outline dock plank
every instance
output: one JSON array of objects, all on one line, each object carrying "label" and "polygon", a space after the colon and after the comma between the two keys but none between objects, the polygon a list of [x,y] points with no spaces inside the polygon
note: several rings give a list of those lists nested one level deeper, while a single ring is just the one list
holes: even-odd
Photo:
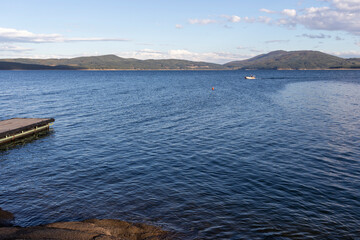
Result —
[{"label": "dock plank", "polygon": [[0,121],[0,138],[1,138],[18,133],[22,131],[26,131],[36,127],[44,126],[45,125],[55,121],[53,118],[14,118],[6,120]]}]

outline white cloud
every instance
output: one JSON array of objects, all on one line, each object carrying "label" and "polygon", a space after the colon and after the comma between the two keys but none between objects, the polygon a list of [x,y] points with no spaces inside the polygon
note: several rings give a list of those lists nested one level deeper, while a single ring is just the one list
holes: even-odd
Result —
[{"label": "white cloud", "polygon": [[130,40],[119,38],[67,38],[59,34],[37,34],[30,32],[26,30],[20,30],[9,28],[0,28],[0,42],[13,42],[36,43],[48,43],[63,42],[98,41],[128,41]]},{"label": "white cloud", "polygon": [[358,0],[333,0],[332,3],[337,9],[348,11],[359,11],[360,9],[360,1]]},{"label": "white cloud", "polygon": [[243,21],[247,23],[255,23],[256,22],[256,18],[252,17],[246,17],[248,16],[244,17],[243,16]]},{"label": "white cloud", "polygon": [[150,49],[144,49],[140,50],[131,52],[124,52],[120,54],[122,58],[123,57],[129,58],[146,59],[159,59],[163,58],[164,54],[163,52]]},{"label": "white cloud", "polygon": [[276,13],[278,12],[267,9],[263,8],[259,10],[259,11],[272,14]]},{"label": "white cloud", "polygon": [[309,29],[323,30],[334,31],[343,31],[351,33],[351,34],[360,35],[360,0],[322,0],[331,4],[329,6],[321,7],[311,7],[303,9],[299,11],[292,10],[288,9],[284,9],[281,13],[287,17],[276,20],[278,25],[282,25],[295,27],[297,25],[302,25]]},{"label": "white cloud", "polygon": [[288,40],[268,40],[270,41],[266,41],[264,42],[268,44],[277,43],[287,43],[290,41]]},{"label": "white cloud", "polygon": [[187,50],[179,49],[177,50],[169,50],[168,53],[170,56],[175,56],[173,57],[178,59],[185,58],[182,56],[192,56],[195,54]]},{"label": "white cloud", "polygon": [[189,18],[188,23],[193,24],[206,25],[216,23],[220,23],[225,25],[222,25],[226,28],[230,28],[232,27],[226,24],[225,24],[224,20],[230,23],[270,23],[272,19],[269,17],[264,16],[252,17],[247,17],[249,16],[242,17],[235,15],[221,15],[217,17],[221,18],[223,19],[216,19],[218,20],[212,19],[190,19]]},{"label": "white cloud", "polygon": [[248,57],[248,55],[244,55],[231,53],[223,52],[211,52],[199,53],[191,52],[187,50],[171,50],[167,53],[169,56],[169,58],[180,59],[184,59],[194,61],[201,61],[219,63],[226,63],[231,61],[244,59]]},{"label": "white cloud", "polygon": [[24,52],[31,51],[34,49],[26,48],[22,47],[9,44],[4,44],[0,45],[0,51],[5,52],[3,51],[10,52]]},{"label": "white cloud", "polygon": [[263,16],[255,17],[250,17],[244,16],[246,17],[240,17],[235,15],[231,16],[226,15],[222,15],[221,17],[226,18],[228,22],[237,23],[241,22],[250,23],[269,23],[271,20],[271,18]]},{"label": "white cloud", "polygon": [[35,34],[25,30],[20,30],[8,28],[0,28],[0,42],[32,42],[36,43],[47,42],[53,42],[60,41],[63,39],[61,35],[57,34]]},{"label": "white cloud", "polygon": [[335,52],[328,52],[328,54],[334,55],[339,57],[346,58],[359,58],[360,56],[360,51],[353,50],[351,51],[345,51],[339,52],[341,51]]},{"label": "white cloud", "polygon": [[24,58],[37,59],[64,58],[86,57],[89,56],[96,56],[100,55],[96,52],[86,52],[74,54],[34,54],[32,51],[31,53],[27,51],[21,52],[5,52],[7,53],[2,56],[1,53],[2,53],[0,50],[0,58]]},{"label": "white cloud", "polygon": [[178,29],[182,29],[184,27],[180,24],[176,24],[175,27]]},{"label": "white cloud", "polygon": [[294,9],[284,9],[281,13],[287,16],[292,17],[296,16],[296,10]]},{"label": "white cloud", "polygon": [[264,16],[261,16],[257,18],[257,22],[262,23],[266,23],[266,24],[270,23],[272,19],[268,17]]},{"label": "white cloud", "polygon": [[195,24],[206,25],[214,23],[217,23],[217,21],[212,19],[190,19],[187,21],[191,24]]},{"label": "white cloud", "polygon": [[192,52],[188,50],[184,49],[175,49],[163,52],[150,49],[143,49],[143,50],[128,52],[123,52],[117,53],[118,56],[126,58],[133,58],[145,60],[146,59],[180,59],[194,61],[212,62],[217,63],[225,63],[236,60],[240,60],[255,56],[253,55],[241,54],[237,54],[225,52],[208,52],[202,53]]},{"label": "white cloud", "polygon": [[262,22],[269,24],[275,24],[292,28],[296,27],[298,25],[302,25],[309,29],[335,31],[344,31],[356,35],[360,35],[360,0],[317,0],[328,3],[328,6],[318,7],[310,7],[296,10],[294,9],[284,9],[281,11],[275,11],[263,8],[258,11],[270,14],[277,14],[281,16],[275,20],[268,19],[268,20]]},{"label": "white cloud", "polygon": [[227,16],[229,22],[231,22],[236,23],[241,21],[241,17],[234,15],[232,16]]},{"label": "white cloud", "polygon": [[[243,49],[247,50],[252,53],[244,54],[224,52],[205,52],[201,53],[197,52],[192,52],[188,50],[184,49],[176,49],[165,51],[161,51],[150,49],[144,49],[136,51],[122,52],[115,53],[120,57],[127,58],[132,58],[144,60],[151,59],[180,59],[194,61],[207,62],[223,64],[232,61],[248,59],[257,55],[265,51],[262,51],[244,47]],[[7,52],[3,58],[17,58],[21,57],[28,58],[40,59],[55,58],[72,58],[82,56],[96,56],[100,54],[97,52],[85,52],[78,54],[65,55],[57,54],[39,55],[25,51],[23,52]],[[0,49],[0,57],[2,52]]]},{"label": "white cloud", "polygon": [[95,41],[130,41],[129,39],[117,38],[65,38],[64,37],[63,42],[83,42],[90,41],[88,42]]},{"label": "white cloud", "polygon": [[320,34],[306,34],[298,35],[298,37],[303,37],[313,39],[320,39],[331,38],[331,36],[330,35],[326,35],[322,33]]}]

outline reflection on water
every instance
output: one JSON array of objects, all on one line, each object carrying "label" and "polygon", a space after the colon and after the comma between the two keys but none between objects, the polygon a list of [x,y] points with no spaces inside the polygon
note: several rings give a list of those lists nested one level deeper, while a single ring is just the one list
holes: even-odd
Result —
[{"label": "reflection on water", "polygon": [[42,131],[43,132],[38,132],[34,134],[24,137],[8,143],[0,145],[0,151],[6,151],[10,150],[14,148],[20,148],[26,144],[30,144],[35,141],[39,139],[45,138],[53,134],[54,130],[53,128],[50,128],[50,130]]}]

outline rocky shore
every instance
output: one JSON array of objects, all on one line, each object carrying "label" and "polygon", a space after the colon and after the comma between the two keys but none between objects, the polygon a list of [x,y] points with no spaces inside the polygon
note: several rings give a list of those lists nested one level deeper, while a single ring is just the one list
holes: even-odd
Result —
[{"label": "rocky shore", "polygon": [[12,223],[14,219],[14,215],[10,212],[4,210],[0,208],[0,227],[7,227],[12,226]]},{"label": "rocky shore", "polygon": [[119,220],[109,219],[91,219],[79,222],[61,222],[38,226],[24,227],[11,226],[12,221],[14,220],[14,216],[9,212],[5,211],[0,208],[0,240],[30,239],[33,240],[75,240],[138,240],[165,240],[172,239],[170,232],[165,231],[157,227],[139,223],[131,223]]}]

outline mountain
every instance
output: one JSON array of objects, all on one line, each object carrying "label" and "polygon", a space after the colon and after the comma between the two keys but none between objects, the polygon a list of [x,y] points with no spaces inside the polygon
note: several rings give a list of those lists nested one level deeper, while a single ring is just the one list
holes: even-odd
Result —
[{"label": "mountain", "polygon": [[274,51],[267,54],[263,54],[249,59],[247,60],[230,62],[224,65],[228,68],[233,69],[269,69],[280,70],[284,69],[297,70],[307,70],[330,69],[349,69],[360,68],[360,59],[345,59],[317,51],[279,51]]},{"label": "mountain", "polygon": [[45,69],[66,66],[69,68],[79,70],[89,70],[93,69],[98,70],[205,70],[209,69],[214,70],[218,70],[225,69],[225,67],[219,64],[200,62],[196,62],[184,60],[169,59],[167,60],[141,60],[129,58],[122,58],[115,55],[103,55],[105,56],[84,57],[80,57],[68,59],[27,59],[23,58],[17,59],[0,59],[0,69],[6,67],[6,63],[11,63],[26,64],[23,66],[35,65],[35,67],[41,66],[45,66]]},{"label": "mountain", "polygon": [[55,66],[51,66],[36,64],[27,64],[16,62],[12,62],[0,61],[0,70],[74,70],[74,68],[70,66],[65,66],[59,65]]},{"label": "mountain", "polygon": [[122,58],[115,55],[110,55],[87,57],[81,57],[65,59],[28,59],[24,58],[14,59],[0,59],[0,70],[223,70],[246,69],[265,69],[282,70],[286,69],[293,70],[310,70],[333,69],[360,69],[360,59],[354,58],[350,59],[346,59],[327,54],[317,51],[284,51],[280,50],[257,56],[246,60],[229,62],[223,65],[212,63],[172,59],[156,60],[141,60],[130,58]]}]

